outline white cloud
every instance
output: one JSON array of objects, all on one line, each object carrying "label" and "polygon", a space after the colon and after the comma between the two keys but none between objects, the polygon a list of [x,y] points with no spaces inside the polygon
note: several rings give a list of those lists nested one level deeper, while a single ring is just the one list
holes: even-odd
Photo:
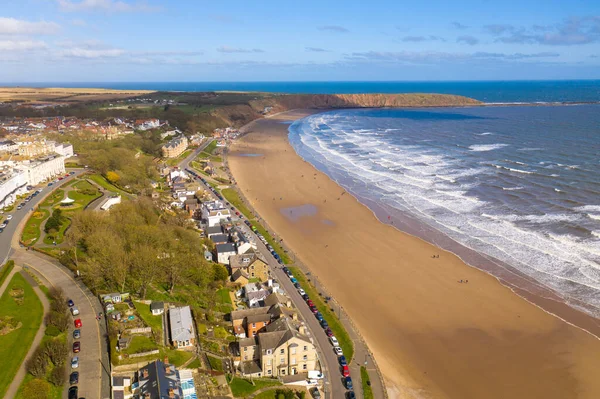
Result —
[{"label": "white cloud", "polygon": [[126,53],[124,49],[95,49],[74,47],[76,48],[66,49],[58,53],[59,56],[66,57],[90,59],[111,58],[122,56]]},{"label": "white cloud", "polygon": [[60,26],[53,22],[40,21],[38,22],[33,22],[12,18],[0,17],[0,35],[21,35],[52,34],[56,33],[60,30]]},{"label": "white cloud", "polygon": [[82,26],[87,26],[87,22],[85,20],[81,19],[74,19],[70,21],[73,26],[79,26],[84,27]]},{"label": "white cloud", "polygon": [[23,52],[43,49],[47,48],[47,44],[41,41],[21,40],[0,40],[0,51],[13,52]]},{"label": "white cloud", "polygon": [[264,53],[264,50],[256,48],[252,49],[237,48],[233,47],[226,46],[222,46],[218,48],[217,47],[217,51],[223,53]]},{"label": "white cloud", "polygon": [[56,0],[61,10],[66,12],[87,11],[125,12],[149,12],[160,11],[160,7],[149,5],[146,1],[127,2],[119,0],[83,0],[79,1],[67,0]]}]

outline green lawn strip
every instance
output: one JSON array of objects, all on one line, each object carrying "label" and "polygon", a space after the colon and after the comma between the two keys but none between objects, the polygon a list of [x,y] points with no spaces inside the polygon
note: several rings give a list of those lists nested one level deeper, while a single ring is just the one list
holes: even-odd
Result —
[{"label": "green lawn strip", "polygon": [[196,358],[189,364],[184,368],[192,369],[196,369],[201,367],[202,366],[201,361],[197,358]]},{"label": "green lawn strip", "polygon": [[217,291],[217,297],[220,303],[228,305],[232,305],[231,301],[230,292],[228,288],[223,288]]},{"label": "green lawn strip", "polygon": [[353,343],[348,334],[335,313],[331,311],[331,309],[324,301],[322,297],[318,295],[316,288],[309,282],[303,272],[297,267],[288,267],[288,268],[297,280],[326,320],[334,335],[337,339],[349,363],[353,359],[354,350]]},{"label": "green lawn strip", "polygon": [[108,181],[102,176],[98,174],[93,174],[88,176],[88,178],[96,183],[100,186],[107,190],[112,192],[121,194],[121,195],[124,199],[128,198],[127,193],[123,190],[115,186]]},{"label": "green lawn strip", "polygon": [[[41,235],[41,228],[46,219],[50,216],[50,212],[46,209],[40,208],[30,216],[23,230],[21,240],[27,245],[32,245],[36,243],[39,239]],[[39,217],[36,217],[39,212]]]},{"label": "green lawn strip", "polygon": [[163,328],[162,327],[162,315],[152,315],[150,310],[150,306],[140,302],[135,302],[135,306],[138,313],[140,317],[144,322],[147,326],[151,327],[153,331],[157,336],[162,337]]},{"label": "green lawn strip", "polygon": [[185,151],[177,157],[175,158],[170,158],[166,160],[167,165],[171,166],[175,166],[191,154],[192,150],[193,149],[189,149]]},{"label": "green lawn strip", "polygon": [[150,338],[146,336],[142,335],[135,335],[131,337],[131,341],[128,347],[121,352],[129,354],[133,354],[151,351],[157,349],[159,349],[157,344]]},{"label": "green lawn strip", "polygon": [[363,393],[364,399],[372,399],[374,398],[372,389],[369,383],[368,385],[369,380],[370,381],[367,369],[363,366],[361,366],[361,378],[363,390]]},{"label": "green lawn strip", "polygon": [[[0,299],[0,320],[10,316],[14,321],[21,322],[22,326],[16,330],[14,330],[5,335],[0,336],[0,359],[2,359],[2,367],[0,367],[0,397],[3,397],[24,358],[28,351],[42,321],[43,315],[43,307],[33,288],[29,285],[21,274],[15,274],[9,284],[6,290]],[[11,296],[14,290],[23,290],[22,303],[18,304],[16,297]]]},{"label": "green lawn strip", "polygon": [[14,267],[14,261],[10,260],[4,265],[0,271],[0,286],[2,285]]},{"label": "green lawn strip", "polygon": [[212,140],[203,151],[204,152],[210,155],[212,155],[216,148],[217,144],[216,140]]},{"label": "green lawn strip", "polygon": [[221,371],[223,371],[223,367],[222,360],[213,356],[207,355],[207,357],[208,359],[212,370]]},{"label": "green lawn strip", "polygon": [[85,180],[79,180],[75,183],[77,184],[73,184],[73,187],[79,190],[96,190],[96,187],[87,181]]},{"label": "green lawn strip", "polygon": [[57,204],[64,199],[64,190],[60,189],[57,189],[42,202],[38,207],[41,208],[48,208],[53,206]]},{"label": "green lawn strip", "polygon": [[278,386],[282,384],[276,380],[258,379],[252,379],[252,383],[249,379],[245,379],[234,377],[232,381],[229,384],[234,397],[246,397],[250,395],[254,392],[260,389],[271,386]]},{"label": "green lawn strip", "polygon": [[164,357],[168,357],[169,363],[179,367],[186,363],[190,359],[194,356],[193,352],[184,351],[180,350],[173,350],[172,349],[161,351]]}]

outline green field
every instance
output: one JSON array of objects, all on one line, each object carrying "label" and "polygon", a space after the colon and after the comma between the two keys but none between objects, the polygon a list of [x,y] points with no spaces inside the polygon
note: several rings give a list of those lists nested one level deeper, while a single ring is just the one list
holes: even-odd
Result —
[{"label": "green field", "polygon": [[25,245],[34,245],[39,239],[41,235],[41,227],[45,220],[50,216],[50,212],[46,209],[42,209],[40,208],[30,216],[23,230],[21,239]]},{"label": "green field", "polygon": [[367,370],[364,366],[361,366],[361,382],[362,380],[363,393],[364,399],[372,399],[374,398],[373,393],[371,386],[371,385],[367,383],[370,381],[369,376]]},{"label": "green field", "polygon": [[10,259],[0,270],[0,286],[2,285],[14,267],[14,261]]},{"label": "green field", "polygon": [[250,395],[257,390],[271,386],[278,386],[282,384],[276,380],[256,379],[251,380],[234,377],[232,381],[229,384],[234,397],[246,397]]},{"label": "green field", "polygon": [[[0,299],[0,318],[10,317],[15,321],[22,323],[22,327],[12,331],[5,335],[0,335],[0,359],[2,359],[2,367],[0,367],[0,398],[4,395],[29,349],[34,338],[42,321],[43,315],[43,307],[33,288],[29,285],[21,274],[15,274],[4,293]],[[11,296],[11,293],[22,292],[23,293],[21,298]]]},{"label": "green field", "polygon": [[315,305],[321,313],[331,329],[335,337],[337,338],[346,358],[349,362],[353,359],[354,350],[353,343],[348,334],[335,313],[331,311],[331,308],[326,304],[313,285],[309,283],[304,273],[297,267],[293,267],[289,266],[288,268],[300,284],[305,291],[313,301]]},{"label": "green field", "polygon": [[[152,315],[150,309],[150,305],[147,305],[140,302],[135,302],[135,306],[139,316],[144,322],[147,326],[151,327],[154,333],[158,337],[162,337],[163,330],[162,325],[162,315]],[[162,343],[162,338],[158,340]]]}]

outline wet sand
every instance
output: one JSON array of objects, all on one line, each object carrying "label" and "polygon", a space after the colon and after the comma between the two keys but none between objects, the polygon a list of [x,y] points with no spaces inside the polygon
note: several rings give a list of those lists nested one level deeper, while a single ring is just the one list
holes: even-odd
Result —
[{"label": "wet sand", "polygon": [[[341,195],[345,190],[298,156],[288,142],[286,120],[302,117],[307,112],[293,111],[273,118],[256,121],[246,128],[249,133],[234,144],[230,152],[229,166],[241,189],[259,213],[342,305],[368,343],[384,375],[390,397],[443,398],[600,398],[600,379],[596,377],[600,366],[600,341],[592,335],[548,313],[517,295],[488,274],[467,265],[455,255],[380,222],[370,210],[349,194]],[[291,217],[289,210],[311,210]],[[263,154],[253,158],[236,154]]]}]

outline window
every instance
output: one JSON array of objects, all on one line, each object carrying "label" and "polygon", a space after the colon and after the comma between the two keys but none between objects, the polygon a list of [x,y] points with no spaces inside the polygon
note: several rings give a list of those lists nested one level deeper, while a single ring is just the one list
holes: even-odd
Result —
[{"label": "window", "polygon": [[268,359],[267,361],[267,365],[270,366],[271,364],[271,359]]},{"label": "window", "polygon": [[293,346],[290,350],[290,352],[292,355],[296,354],[296,348],[294,347]]},{"label": "window", "polygon": [[285,353],[285,349],[281,349],[280,352],[280,354],[284,354]]},{"label": "window", "polygon": [[271,349],[267,349],[266,352],[267,355],[271,355],[272,354],[272,350]]},{"label": "window", "polygon": [[256,328],[256,323],[252,323],[252,328]]},{"label": "window", "polygon": [[305,370],[307,369],[307,365],[305,364],[303,364],[303,368],[302,366],[303,370]]},{"label": "window", "polygon": [[303,358],[303,360],[307,360],[307,355],[304,355]]},{"label": "window", "polygon": [[308,347],[306,346],[304,346],[303,349],[305,351],[307,351]]},{"label": "window", "polygon": [[273,374],[272,373],[272,370],[268,370],[267,373],[269,375]]},{"label": "window", "polygon": [[282,369],[281,371],[281,375],[285,375],[286,374],[285,369]]},{"label": "window", "polygon": [[282,357],[280,359],[280,364],[284,365],[283,364],[285,363],[285,359],[286,358]]}]

